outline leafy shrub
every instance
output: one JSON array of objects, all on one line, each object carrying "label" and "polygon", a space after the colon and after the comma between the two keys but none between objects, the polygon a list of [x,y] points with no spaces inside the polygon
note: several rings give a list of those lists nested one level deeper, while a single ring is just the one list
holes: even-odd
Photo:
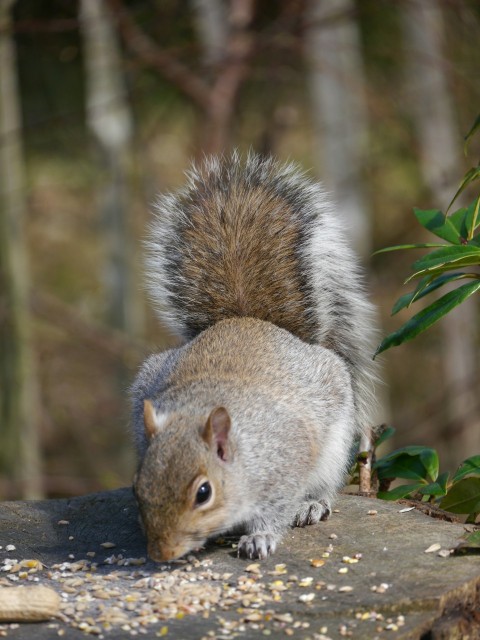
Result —
[{"label": "leafy shrub", "polygon": [[[396,331],[386,336],[377,349],[375,355],[414,338],[427,329],[462,302],[480,290],[480,272],[473,269],[480,266],[480,193],[468,206],[449,213],[452,205],[467,186],[480,179],[480,163],[466,173],[446,212],[435,209],[429,210],[413,209],[419,224],[444,242],[438,243],[410,244],[388,247],[376,253],[404,249],[433,249],[412,264],[413,272],[405,282],[419,281],[414,290],[400,297],[393,306],[392,315],[449,283],[467,281],[434,301],[413,316]],[[380,482],[377,497],[387,500],[407,498],[430,502],[449,512],[467,515],[467,522],[474,523],[480,514],[480,455],[475,455],[463,461],[451,478],[449,471],[439,474],[439,461],[437,452],[431,448],[420,446],[407,446],[386,455],[373,463],[372,472]],[[480,114],[465,139],[465,152],[473,135],[480,130]],[[389,427],[375,442],[376,447],[393,434],[395,429]],[[470,543],[480,547],[480,530],[470,536]],[[390,490],[391,482],[396,479],[409,481]],[[359,454],[359,464],[362,456],[367,454]]]},{"label": "leafy shrub", "polygon": [[[428,248],[433,250],[412,264],[413,274],[408,277],[405,283],[418,279],[418,284],[414,290],[400,297],[393,306],[392,315],[411,305],[415,302],[449,283],[466,280],[470,281],[445,294],[416,314],[396,331],[386,336],[377,349],[375,356],[384,351],[412,339],[425,330],[473,294],[480,290],[480,272],[469,270],[480,265],[480,195],[476,197],[470,205],[449,213],[453,204],[466,187],[480,178],[480,163],[466,173],[445,214],[438,209],[426,210],[414,209],[415,215],[420,225],[445,242],[437,243],[407,244],[384,248],[375,253],[380,253],[404,249],[415,249]],[[480,114],[466,138],[466,147],[476,131],[480,130]],[[458,269],[469,269],[468,271],[458,271]]]},{"label": "leafy shrub", "polygon": [[[407,446],[386,455],[376,461],[372,467],[381,485],[376,497],[387,500],[395,500],[403,498],[409,498],[432,502],[444,510],[454,513],[467,515],[467,522],[474,522],[480,513],[480,454],[470,457],[463,461],[451,478],[449,472],[439,473],[439,460],[437,452],[431,448],[420,446]],[[395,479],[409,480],[410,482],[390,489],[390,484]],[[393,434],[394,428],[388,428],[387,437]],[[385,440],[384,436],[381,441]]]}]

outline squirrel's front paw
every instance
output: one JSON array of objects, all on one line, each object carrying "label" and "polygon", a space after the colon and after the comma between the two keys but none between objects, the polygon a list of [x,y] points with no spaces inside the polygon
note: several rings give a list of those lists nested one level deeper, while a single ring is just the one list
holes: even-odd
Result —
[{"label": "squirrel's front paw", "polygon": [[307,525],[317,524],[320,520],[326,520],[329,516],[331,512],[330,502],[321,500],[322,501],[306,501],[301,504],[294,519],[293,526],[299,527],[303,527]]},{"label": "squirrel's front paw", "polygon": [[264,559],[275,552],[276,548],[276,538],[273,534],[267,533],[255,533],[253,534],[245,535],[240,538],[238,545],[238,555],[242,557],[246,557],[250,559]]}]

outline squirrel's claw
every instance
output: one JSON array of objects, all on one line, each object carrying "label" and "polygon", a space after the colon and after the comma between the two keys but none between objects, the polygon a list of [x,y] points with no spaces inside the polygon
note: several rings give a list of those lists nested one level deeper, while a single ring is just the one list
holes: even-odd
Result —
[{"label": "squirrel's claw", "polygon": [[238,548],[238,556],[242,557],[246,557],[250,559],[264,559],[275,552],[277,541],[273,533],[259,533],[261,532],[242,536],[239,541]]},{"label": "squirrel's claw", "polygon": [[316,524],[322,520],[326,520],[329,516],[331,512],[330,504],[326,501],[320,500],[322,501],[308,501],[302,502],[298,510],[294,519],[293,526],[298,527],[302,527],[309,525]]}]

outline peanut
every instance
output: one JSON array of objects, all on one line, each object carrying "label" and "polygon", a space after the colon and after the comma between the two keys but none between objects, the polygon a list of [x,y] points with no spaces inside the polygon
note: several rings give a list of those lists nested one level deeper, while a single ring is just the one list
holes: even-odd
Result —
[{"label": "peanut", "polygon": [[14,587],[0,587],[0,622],[31,622],[48,620],[57,615],[60,607],[60,597],[55,590],[42,586],[25,587],[27,586]]}]

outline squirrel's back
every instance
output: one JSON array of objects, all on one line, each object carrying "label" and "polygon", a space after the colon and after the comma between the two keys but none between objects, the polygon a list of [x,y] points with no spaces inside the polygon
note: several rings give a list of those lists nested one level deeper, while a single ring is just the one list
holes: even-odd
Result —
[{"label": "squirrel's back", "polygon": [[347,364],[352,375],[358,426],[363,428],[369,425],[373,397],[372,342],[372,310],[366,298],[356,259],[345,240],[341,221],[321,186],[307,178],[293,165],[284,165],[251,153],[243,164],[236,153],[227,158],[212,158],[189,172],[187,186],[179,192],[162,196],[158,201],[148,244],[147,273],[151,297],[162,321],[176,333],[188,340],[225,318],[251,317],[270,322],[293,333],[306,342],[321,344],[339,355]]}]

